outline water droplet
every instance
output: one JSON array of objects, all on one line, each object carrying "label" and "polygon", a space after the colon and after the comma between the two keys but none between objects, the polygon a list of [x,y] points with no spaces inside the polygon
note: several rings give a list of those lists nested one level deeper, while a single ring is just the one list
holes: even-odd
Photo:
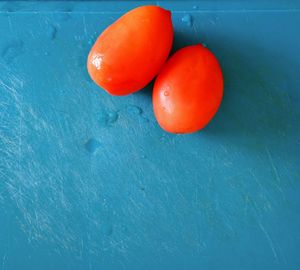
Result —
[{"label": "water droplet", "polygon": [[23,52],[23,41],[19,40],[16,40],[12,42],[5,47],[2,52],[2,58],[8,63],[10,63],[18,56]]},{"label": "water droplet", "polygon": [[188,26],[192,26],[193,22],[193,19],[191,15],[189,14],[187,14],[182,17],[182,22],[186,23]]},{"label": "water droplet", "polygon": [[112,124],[116,122],[118,118],[118,113],[113,111],[108,111],[110,112],[104,111],[103,110],[100,114],[99,121],[100,126],[104,127],[110,124]]},{"label": "water droplet", "polygon": [[47,30],[47,36],[52,40],[54,40],[55,39],[57,34],[57,30],[55,26],[51,25],[50,25]]},{"label": "water droplet", "polygon": [[169,96],[169,92],[168,91],[164,91],[164,96]]},{"label": "water droplet", "polygon": [[93,154],[94,153],[95,153],[100,146],[99,140],[98,142],[96,139],[92,138],[90,139],[85,143],[85,147],[87,151]]},{"label": "water droplet", "polygon": [[134,115],[140,115],[144,112],[143,111],[140,107],[134,105],[131,105],[127,106],[126,110],[129,114]]},{"label": "water droplet", "polygon": [[146,159],[146,156],[144,155],[141,156],[142,159]]},{"label": "water droplet", "polygon": [[108,122],[107,120],[108,124],[111,124],[117,121],[118,117],[118,113],[116,112],[109,112],[108,115]]},{"label": "water droplet", "polygon": [[193,8],[194,10],[198,10],[198,6],[196,5],[194,5]]},{"label": "water droplet", "polygon": [[45,51],[47,52],[44,52],[44,55],[47,56],[49,55],[49,52]]}]

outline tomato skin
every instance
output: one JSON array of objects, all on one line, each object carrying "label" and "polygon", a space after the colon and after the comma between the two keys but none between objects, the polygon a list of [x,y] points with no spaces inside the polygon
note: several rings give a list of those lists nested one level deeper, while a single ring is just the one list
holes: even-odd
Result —
[{"label": "tomato skin", "polygon": [[223,94],[223,78],[221,68],[215,56],[206,48],[201,45],[192,45],[179,50],[166,62],[155,81],[153,93],[153,103],[155,115],[160,126],[165,130],[171,133],[190,133],[195,132],[205,127],[215,114],[220,106]]},{"label": "tomato skin", "polygon": [[130,11],[121,17],[102,32],[93,46],[88,56],[87,68],[91,78],[101,87],[109,93],[113,95],[126,95],[139,90],[146,86],[157,74],[168,57],[173,41],[173,28],[171,18],[171,12],[163,9],[157,6],[141,6]]}]

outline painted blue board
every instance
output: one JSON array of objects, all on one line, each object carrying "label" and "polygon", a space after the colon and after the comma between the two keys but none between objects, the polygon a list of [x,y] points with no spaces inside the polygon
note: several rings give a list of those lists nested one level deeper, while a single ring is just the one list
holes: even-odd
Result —
[{"label": "painted blue board", "polygon": [[164,269],[236,269],[253,270],[300,269],[300,176],[299,172],[300,156],[300,52],[300,3],[296,1],[257,1],[153,2],[172,11],[175,34],[174,50],[189,44],[204,43],[216,54],[223,68],[225,80],[225,91],[223,103],[215,118],[203,131],[189,135],[171,135],[161,130],[154,118],[151,101],[151,85],[142,91],[126,97],[111,97],[91,82],[85,68],[86,56],[94,41],[101,31],[126,11],[146,2],[0,2],[0,257],[0,270],[103,269],[107,270]]}]

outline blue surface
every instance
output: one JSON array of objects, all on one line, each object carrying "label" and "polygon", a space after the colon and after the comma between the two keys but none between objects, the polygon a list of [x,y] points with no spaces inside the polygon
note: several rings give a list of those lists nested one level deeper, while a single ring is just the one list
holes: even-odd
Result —
[{"label": "blue surface", "polygon": [[247,2],[158,2],[162,6],[172,10],[175,33],[174,49],[203,41],[217,56],[224,70],[225,92],[223,103],[217,115],[205,130],[191,135],[170,135],[160,129],[154,118],[151,101],[151,86],[138,93],[125,97],[111,97],[89,80],[85,67],[86,56],[95,39],[101,31],[127,10],[141,4],[137,2],[76,2],[0,3],[0,266],[0,270],[101,269],[109,270],[120,269],[132,270],[139,269],[250,269],[300,269],[300,172],[300,82],[299,78],[300,62],[300,6],[297,1]]}]

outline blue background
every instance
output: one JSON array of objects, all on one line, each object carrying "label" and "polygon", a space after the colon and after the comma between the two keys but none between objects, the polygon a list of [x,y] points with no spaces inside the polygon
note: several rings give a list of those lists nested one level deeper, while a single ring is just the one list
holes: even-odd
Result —
[{"label": "blue background", "polygon": [[300,5],[295,1],[249,1],[151,2],[171,10],[175,33],[174,50],[190,44],[205,43],[218,57],[224,72],[225,86],[223,103],[215,118],[203,131],[188,135],[171,135],[161,130],[154,118],[151,101],[151,85],[142,91],[126,97],[112,97],[91,82],[85,68],[86,57],[97,36],[110,24],[125,12],[145,2],[0,2],[0,266],[0,270],[31,269],[73,269],[129,269],[245,269],[300,269],[300,195],[300,124],[300,81],[299,77],[300,63]]}]

